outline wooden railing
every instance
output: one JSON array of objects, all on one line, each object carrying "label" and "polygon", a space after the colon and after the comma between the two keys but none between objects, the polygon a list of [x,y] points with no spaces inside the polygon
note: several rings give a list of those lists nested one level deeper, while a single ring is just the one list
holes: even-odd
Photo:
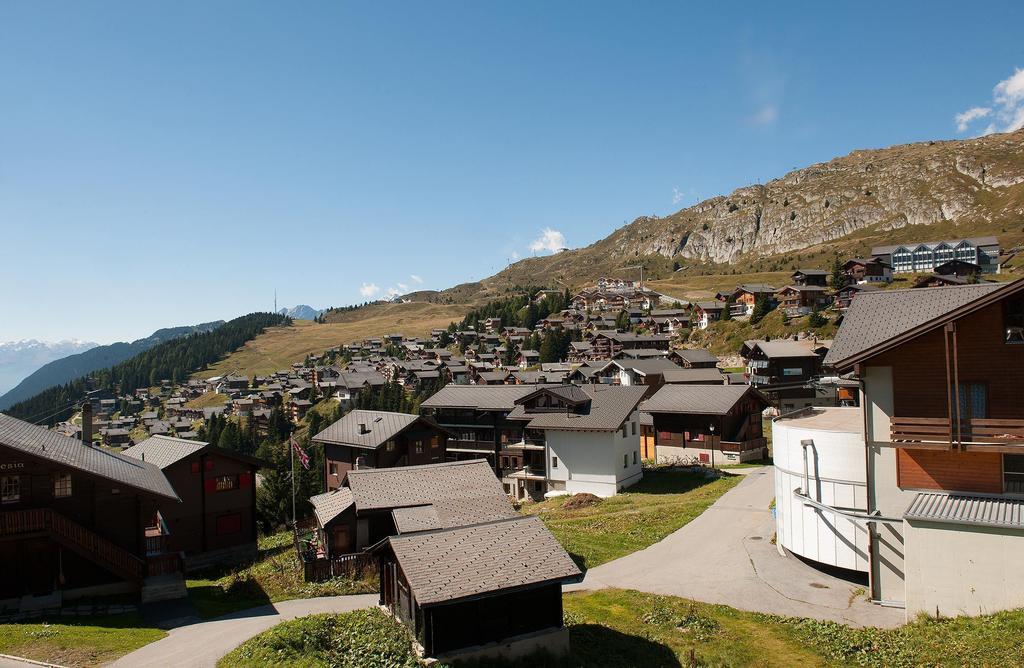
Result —
[{"label": "wooden railing", "polygon": [[960,420],[958,429],[957,421],[946,418],[927,418],[893,417],[890,421],[890,438],[893,443],[903,447],[910,447],[928,449],[947,449],[960,445],[969,450],[978,450],[1016,452],[1024,452],[1024,419],[965,418]]},{"label": "wooden railing", "polygon": [[58,542],[92,560],[129,579],[141,580],[145,573],[145,563],[139,557],[59,513],[47,508],[9,511],[0,513],[0,535],[14,535],[44,531],[49,532]]},{"label": "wooden railing", "polygon": [[721,441],[720,448],[722,452],[731,453],[740,453],[767,447],[767,439],[763,437],[759,437],[739,442],[725,441]]},{"label": "wooden railing", "polygon": [[303,562],[303,573],[305,582],[322,582],[335,577],[343,576],[353,579],[358,579],[373,571],[376,567],[376,559],[373,555],[366,553],[357,553],[332,557],[328,559],[317,559]]},{"label": "wooden railing", "polygon": [[181,571],[181,559],[179,553],[175,552],[164,553],[147,556],[146,564],[148,576],[155,576],[177,573]]}]

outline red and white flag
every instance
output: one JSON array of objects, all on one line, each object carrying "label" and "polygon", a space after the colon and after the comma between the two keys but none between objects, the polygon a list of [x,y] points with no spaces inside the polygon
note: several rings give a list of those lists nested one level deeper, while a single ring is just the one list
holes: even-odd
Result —
[{"label": "red and white flag", "polygon": [[303,467],[308,470],[310,467],[310,456],[305,452],[294,438],[295,437],[290,437],[291,446]]}]

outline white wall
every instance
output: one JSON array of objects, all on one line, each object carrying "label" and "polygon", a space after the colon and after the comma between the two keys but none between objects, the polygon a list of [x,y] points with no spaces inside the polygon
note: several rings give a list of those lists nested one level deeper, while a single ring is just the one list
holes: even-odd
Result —
[{"label": "white wall", "polygon": [[906,608],[908,620],[920,612],[935,616],[937,610],[941,616],[974,615],[1024,607],[1024,578],[1020,577],[1021,556],[1024,552],[1024,532],[1001,528],[904,521],[906,563]]},{"label": "white wall", "polygon": [[[865,445],[860,431],[837,431],[810,427],[811,420],[802,425],[800,419],[777,420],[772,423],[773,457],[775,468],[776,526],[778,543],[792,552],[821,563],[864,572],[869,570],[867,527],[833,513],[819,510],[794,497],[794,489],[803,487],[804,450],[800,441],[810,439],[815,443],[808,453],[809,497],[823,504],[845,510],[863,512],[867,510]],[[861,414],[859,408],[832,408],[827,411],[846,412],[859,419]]]},{"label": "white wall", "polygon": [[[623,437],[620,430],[613,432],[595,432],[546,430],[546,439],[548,450],[547,473],[550,481],[564,482],[566,491],[571,494],[590,493],[604,497],[613,496],[620,488],[629,486],[642,479],[642,467],[639,455],[640,443],[638,415],[635,411],[627,422],[627,435]],[[558,468],[552,468],[551,457],[558,457]],[[636,435],[632,429],[632,424],[636,424]],[[623,456],[628,464],[623,466]]]}]

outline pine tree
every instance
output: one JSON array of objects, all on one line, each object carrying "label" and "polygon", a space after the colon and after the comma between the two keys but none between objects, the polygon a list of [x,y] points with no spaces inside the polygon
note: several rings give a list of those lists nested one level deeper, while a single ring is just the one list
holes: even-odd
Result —
[{"label": "pine tree", "polygon": [[750,321],[751,324],[756,324],[762,320],[771,310],[771,306],[766,294],[759,294],[756,299]]},{"label": "pine tree", "polygon": [[834,291],[838,291],[844,287],[846,282],[844,273],[843,272],[843,267],[838,256],[837,256],[834,261],[831,272],[830,283],[831,287]]}]

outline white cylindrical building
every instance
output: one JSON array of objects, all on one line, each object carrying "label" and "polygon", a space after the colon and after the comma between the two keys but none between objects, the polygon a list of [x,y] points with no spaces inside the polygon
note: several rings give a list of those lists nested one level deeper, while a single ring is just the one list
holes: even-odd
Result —
[{"label": "white cylindrical building", "polygon": [[866,457],[861,408],[816,408],[777,418],[771,423],[775,480],[777,543],[797,555],[823,564],[867,573],[869,568],[867,529],[863,523],[859,524],[835,512],[813,506],[794,495],[796,489],[804,490],[812,500],[838,510],[863,513],[867,510]]}]

